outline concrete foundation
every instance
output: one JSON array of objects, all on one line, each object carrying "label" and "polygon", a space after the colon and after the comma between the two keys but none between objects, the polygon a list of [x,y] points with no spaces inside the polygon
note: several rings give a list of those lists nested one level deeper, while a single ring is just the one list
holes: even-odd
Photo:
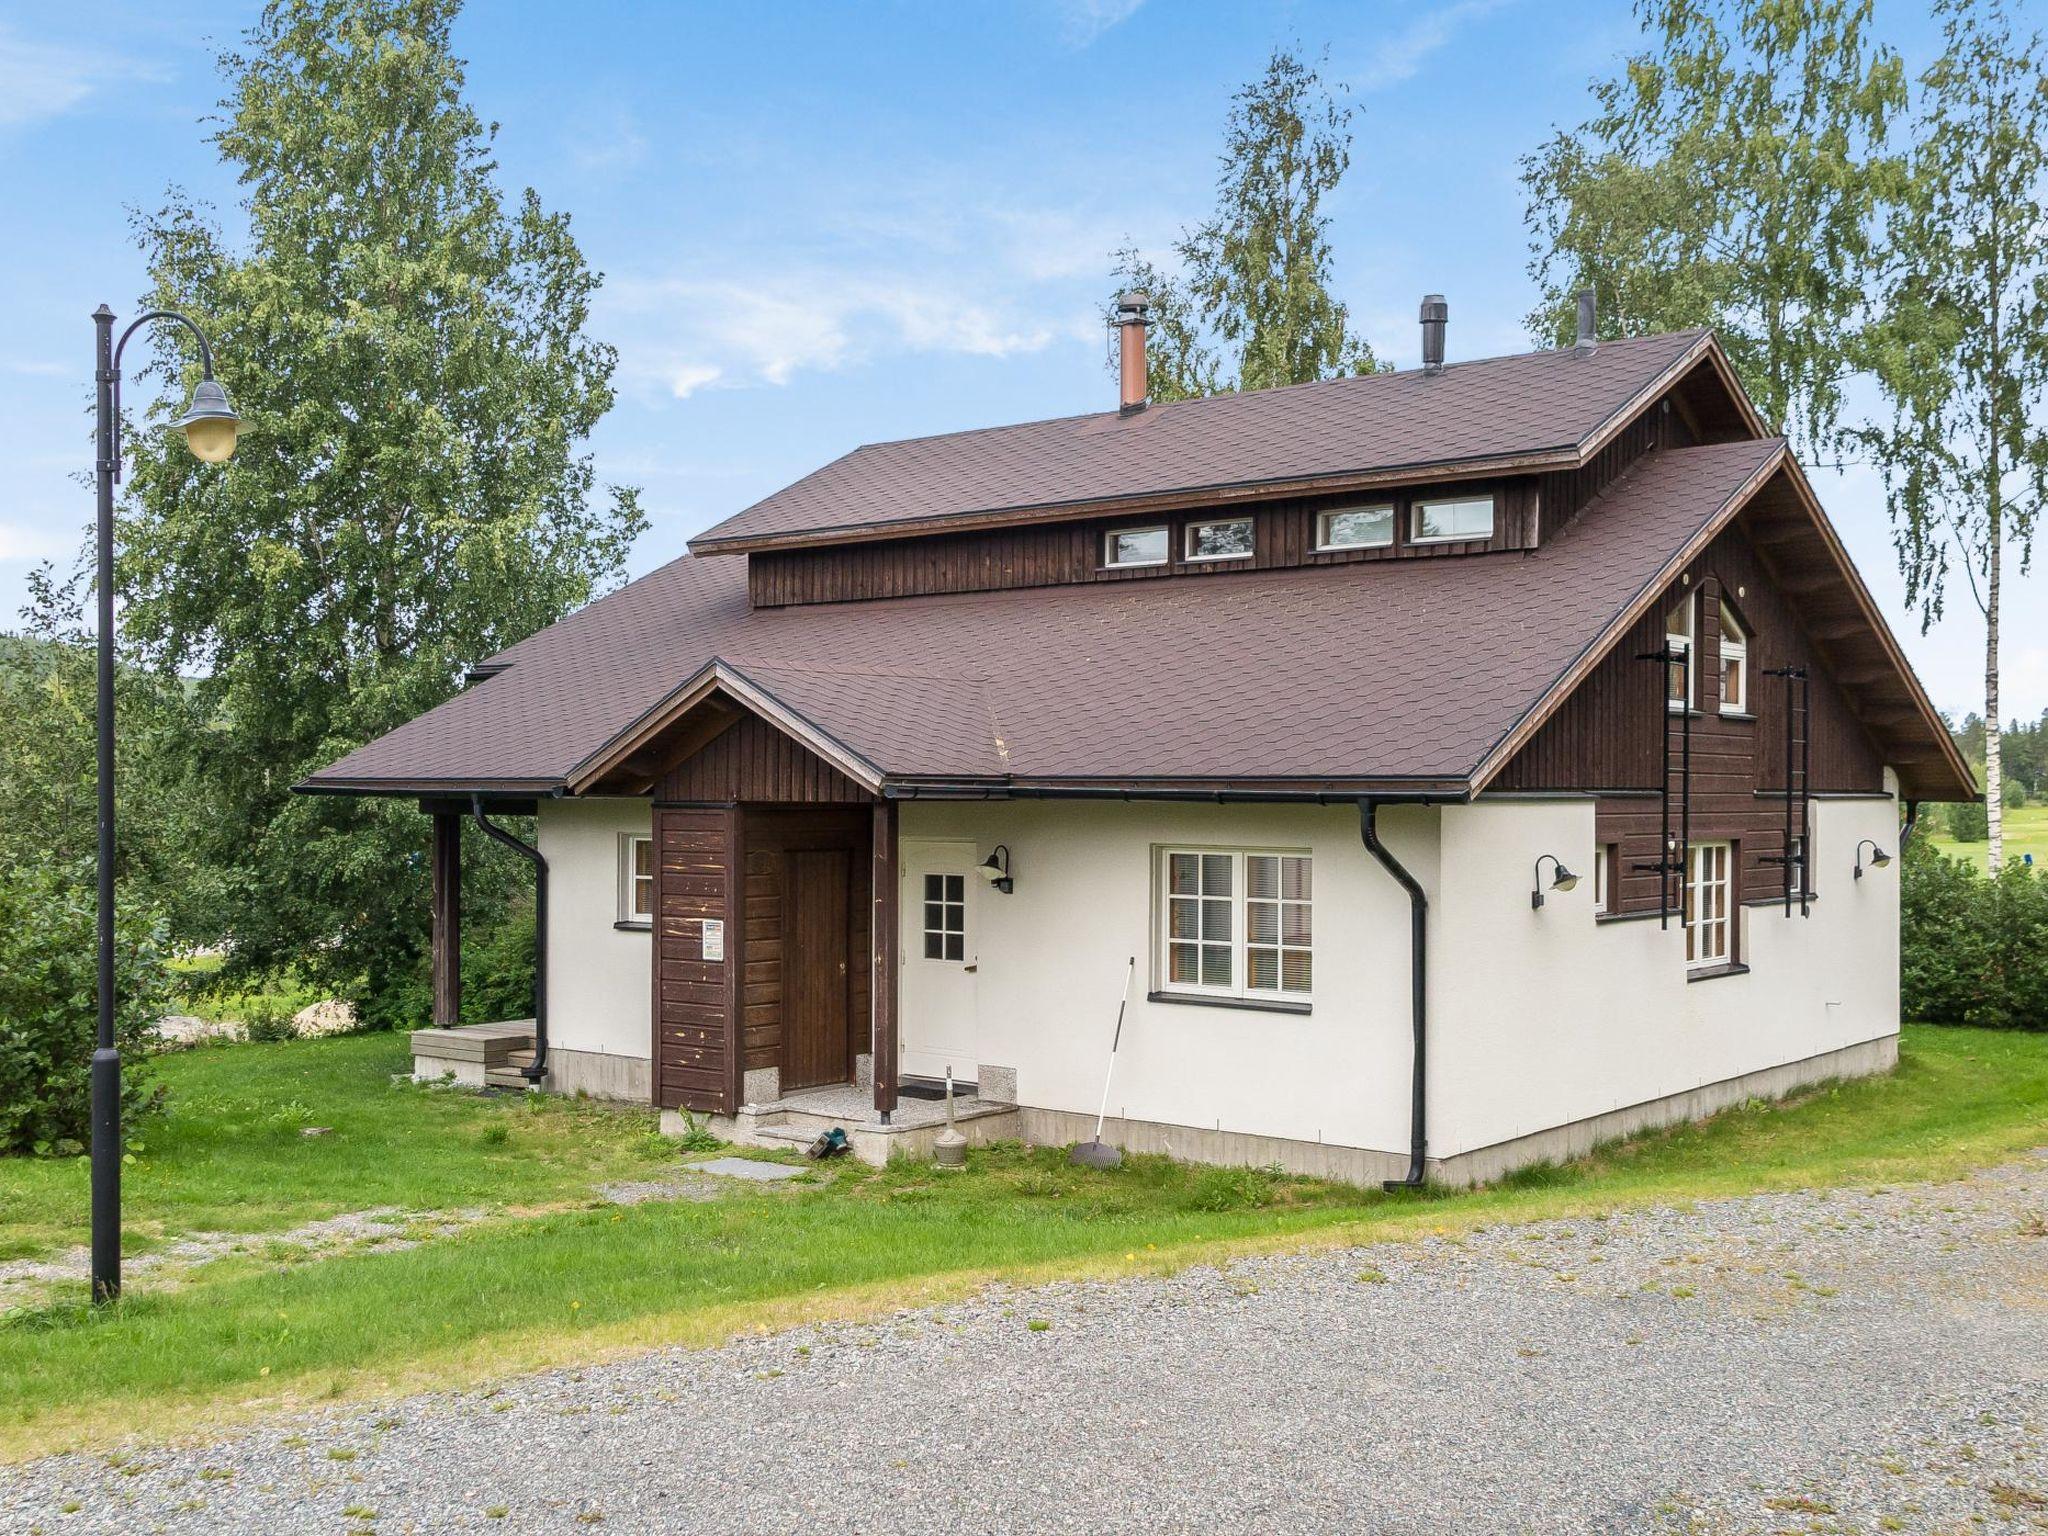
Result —
[{"label": "concrete foundation", "polygon": [[646,1104],[652,1101],[652,1064],[648,1058],[589,1051],[567,1050],[551,1046],[548,1058],[548,1072],[543,1086],[551,1092]]},{"label": "concrete foundation", "polygon": [[[1534,1162],[1573,1160],[1600,1145],[1650,1129],[1701,1119],[1749,1099],[1775,1099],[1813,1083],[1872,1075],[1891,1070],[1897,1063],[1898,1037],[1893,1035],[1714,1083],[1499,1143],[1425,1162],[1430,1181],[1460,1187],[1489,1182]],[[1338,1146],[1204,1128],[1109,1118],[1102,1139],[1128,1151],[1164,1154],[1185,1161],[1232,1166],[1277,1167],[1290,1173],[1369,1186],[1406,1174],[1408,1159],[1402,1152]],[[1093,1135],[1093,1116],[1027,1107],[1019,1110],[1019,1134],[1030,1143],[1055,1144],[1085,1140]]]}]

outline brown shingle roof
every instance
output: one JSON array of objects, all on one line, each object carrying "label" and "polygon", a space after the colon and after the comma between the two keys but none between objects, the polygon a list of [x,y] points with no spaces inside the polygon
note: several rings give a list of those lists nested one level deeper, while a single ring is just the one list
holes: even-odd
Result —
[{"label": "brown shingle roof", "polygon": [[1549,351],[1452,364],[1434,377],[1412,370],[1157,405],[1128,417],[1110,412],[862,446],[692,539],[697,553],[939,526],[962,519],[1111,507],[1120,502],[1461,465],[1487,466],[1534,457],[1571,455],[1640,404],[1710,345],[1707,333],[1696,331],[1607,342],[1592,350]]},{"label": "brown shingle roof", "polygon": [[748,606],[743,560],[682,558],[502,653],[510,667],[312,777],[313,789],[546,788],[564,784],[715,662],[890,778],[1109,780],[1462,784],[1490,751],[1682,552],[1781,461],[1782,441],[1770,438],[1651,454],[1542,548],[1530,553],[1410,560],[758,610]]}]

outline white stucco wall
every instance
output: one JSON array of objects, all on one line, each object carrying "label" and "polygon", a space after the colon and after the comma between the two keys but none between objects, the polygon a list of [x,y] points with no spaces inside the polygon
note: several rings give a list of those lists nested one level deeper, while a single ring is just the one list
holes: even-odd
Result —
[{"label": "white stucco wall", "polygon": [[[1898,1027],[1898,863],[1852,878],[1855,845],[1865,836],[1896,853],[1898,807],[1888,798],[1815,800],[1814,900],[1808,917],[1784,917],[1781,905],[1741,907],[1741,956],[1750,973],[1687,981],[1680,925],[1661,930],[1655,918],[1597,922],[1592,913],[1593,806],[1585,801],[1485,801],[1443,810],[1441,894],[1431,913],[1430,1151],[1450,1155],[1895,1033]],[[1547,851],[1586,876],[1573,892],[1551,894],[1542,910],[1529,908],[1533,861]]]},{"label": "white stucco wall", "polygon": [[[1096,1112],[1127,956],[1140,959],[1109,1108],[1116,1116],[1392,1151],[1406,1148],[1408,1076],[1408,901],[1361,846],[1357,810],[1347,807],[1016,801],[905,804],[900,821],[902,838],[968,838],[984,853],[1000,841],[1010,849],[1017,888],[1008,897],[988,891],[977,903],[977,1025],[980,1062],[1016,1069],[1018,1101],[1036,1108]],[[1150,1002],[1154,849],[1168,843],[1229,848],[1305,849],[1314,856],[1314,1001],[1310,1015]],[[1435,881],[1434,811],[1403,807],[1381,814],[1386,842],[1429,888]]]},{"label": "white stucco wall", "polygon": [[548,951],[551,1043],[560,1049],[648,1059],[651,1051],[652,933],[617,930],[620,833],[651,833],[652,803],[643,799],[543,800],[538,809],[538,847],[549,864],[550,908]]}]

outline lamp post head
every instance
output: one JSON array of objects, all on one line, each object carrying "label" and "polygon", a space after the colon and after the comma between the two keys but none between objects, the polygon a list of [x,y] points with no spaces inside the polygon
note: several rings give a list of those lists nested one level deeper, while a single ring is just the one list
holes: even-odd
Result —
[{"label": "lamp post head", "polygon": [[173,425],[184,432],[191,452],[204,463],[221,463],[231,457],[235,449],[239,422],[223,388],[214,378],[206,377],[196,386],[187,410]]}]

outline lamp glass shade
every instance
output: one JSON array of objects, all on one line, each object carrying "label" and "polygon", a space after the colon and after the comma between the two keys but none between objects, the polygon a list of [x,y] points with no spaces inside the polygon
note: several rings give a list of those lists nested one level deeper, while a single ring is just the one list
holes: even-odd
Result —
[{"label": "lamp glass shade", "polygon": [[976,868],[984,880],[992,884],[1004,878],[1005,872],[994,855]]},{"label": "lamp glass shade", "polygon": [[1569,892],[1575,888],[1580,878],[1560,863],[1555,869],[1553,881],[1553,889]]},{"label": "lamp glass shade", "polygon": [[191,452],[203,462],[218,463],[227,460],[234,453],[239,423],[222,386],[214,379],[204,379],[197,386],[187,410],[175,425],[184,432]]}]

